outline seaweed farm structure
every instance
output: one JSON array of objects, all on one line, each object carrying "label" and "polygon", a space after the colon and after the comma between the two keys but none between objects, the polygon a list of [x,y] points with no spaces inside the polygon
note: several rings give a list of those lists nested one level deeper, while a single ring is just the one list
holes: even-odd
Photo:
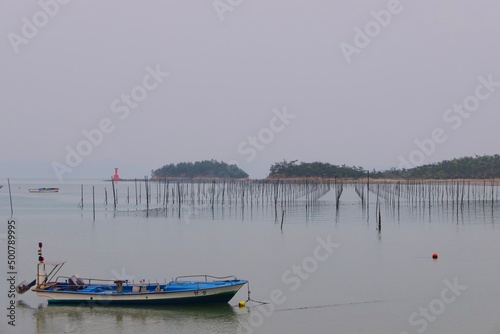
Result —
[{"label": "seaweed farm structure", "polygon": [[[379,225],[382,218],[381,210],[397,213],[404,207],[431,211],[444,206],[451,207],[458,212],[466,207],[473,207],[493,208],[498,203],[500,190],[499,180],[419,180],[412,179],[400,180],[370,179],[267,179],[261,180],[235,179],[167,179],[153,180],[145,178],[119,183],[111,180],[111,189],[104,187],[104,207],[112,206],[115,212],[129,212],[134,211],[139,213],[161,215],[162,213],[180,217],[199,209],[214,211],[218,208],[238,208],[242,209],[263,208],[274,211],[275,220],[283,219],[284,212],[290,209],[308,211],[327,198],[337,211],[342,204],[342,197],[346,190],[356,194],[360,208],[366,212],[367,217],[375,217]],[[81,208],[83,209],[84,191],[82,184]]]}]

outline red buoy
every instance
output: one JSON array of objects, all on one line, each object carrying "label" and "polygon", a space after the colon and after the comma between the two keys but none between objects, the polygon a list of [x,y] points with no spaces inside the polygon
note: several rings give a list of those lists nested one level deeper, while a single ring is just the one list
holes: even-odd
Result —
[{"label": "red buoy", "polygon": [[436,253],[435,252],[432,256],[433,259],[437,259],[438,258],[438,254]]}]

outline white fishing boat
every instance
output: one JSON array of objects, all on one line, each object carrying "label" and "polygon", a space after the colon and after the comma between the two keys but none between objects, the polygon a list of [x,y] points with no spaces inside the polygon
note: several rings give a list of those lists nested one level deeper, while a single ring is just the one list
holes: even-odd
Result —
[{"label": "white fishing boat", "polygon": [[[77,275],[67,276],[56,276],[65,262],[53,263],[45,262],[42,253],[42,244],[39,242],[39,260],[36,279],[32,283],[23,282],[17,286],[17,291],[20,295],[33,287],[32,291],[41,297],[46,298],[49,304],[124,305],[156,305],[206,303],[226,303],[249,281],[238,279],[234,276],[220,277],[206,275],[181,276],[169,282],[162,283],[141,281],[137,284],[124,280],[108,280],[92,278],[82,278]],[[46,270],[47,267],[51,268],[48,274]]]},{"label": "white fishing boat", "polygon": [[41,188],[29,189],[27,190],[31,193],[55,193],[59,191],[59,188],[49,187],[51,188]]}]

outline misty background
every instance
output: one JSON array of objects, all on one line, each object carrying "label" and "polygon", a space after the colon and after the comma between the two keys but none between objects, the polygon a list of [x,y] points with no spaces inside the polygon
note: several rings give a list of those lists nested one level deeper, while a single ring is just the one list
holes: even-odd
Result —
[{"label": "misty background", "polygon": [[[499,2],[486,0],[400,1],[395,14],[369,38],[369,44],[347,59],[340,46],[345,43],[355,46],[356,32],[375,20],[375,14],[397,4],[393,1],[250,0],[134,1],[39,1],[53,10],[45,23],[40,2],[4,0],[0,6],[0,116],[0,177],[55,178],[54,161],[71,168],[63,177],[111,177],[114,167],[120,167],[120,176],[126,178],[141,177],[168,163],[213,159],[237,164],[253,178],[265,178],[271,164],[282,160],[317,161],[379,169],[398,167],[400,155],[406,158],[419,147],[414,142],[428,139],[435,128],[443,129],[447,139],[426,156],[423,164],[464,156],[498,153],[498,136],[500,88],[480,103],[479,107],[455,129],[444,118],[445,111],[474,94],[480,76],[500,82]],[[142,84],[150,68],[169,73],[124,117],[111,105],[126,95]],[[67,165],[68,146],[74,150],[85,137],[81,132],[97,129],[103,119],[109,119],[113,128],[73,167]],[[38,32],[29,38],[24,35],[26,22],[34,23],[34,17],[39,20]],[[259,138],[259,132],[267,143],[260,142],[254,158],[250,160],[251,137]],[[294,115],[286,125],[273,120],[277,110]],[[269,132],[272,121],[281,130]]]}]

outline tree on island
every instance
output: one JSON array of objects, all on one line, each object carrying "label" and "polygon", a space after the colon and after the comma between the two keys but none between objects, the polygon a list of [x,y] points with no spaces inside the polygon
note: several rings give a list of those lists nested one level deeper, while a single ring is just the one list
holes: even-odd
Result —
[{"label": "tree on island", "polygon": [[500,178],[500,155],[497,154],[493,155],[487,155],[471,157],[463,157],[450,160],[445,160],[437,163],[429,164],[408,169],[398,170],[394,169],[386,172],[378,172],[376,176],[391,178],[411,178],[434,179],[481,179]]},{"label": "tree on island", "polygon": [[297,165],[297,159],[289,162],[285,160],[282,162],[273,164],[270,169],[269,178],[298,178],[311,177],[334,178],[359,178],[367,176],[367,172],[361,167],[351,167],[344,165],[340,166],[327,163],[317,162],[309,163],[301,162]]},{"label": "tree on island", "polygon": [[[407,169],[398,169],[394,168],[384,171],[377,171],[373,170],[369,175],[373,178],[398,179],[404,178],[417,179],[483,179],[500,178],[500,155],[489,155],[470,157],[464,157],[416,167]],[[330,178],[360,178],[368,176],[368,171],[360,167],[351,167],[344,165],[340,166],[327,163],[317,162],[309,163],[301,162],[299,163],[295,160],[289,162],[285,161],[273,164],[270,168],[269,178],[305,178],[309,177]]]},{"label": "tree on island", "polygon": [[169,164],[152,171],[152,178],[159,178],[172,177],[181,178],[194,178],[198,177],[203,178],[248,178],[248,174],[234,164],[230,165],[224,162],[220,162],[212,159],[213,160],[208,160],[193,162],[183,162],[176,164]]}]

